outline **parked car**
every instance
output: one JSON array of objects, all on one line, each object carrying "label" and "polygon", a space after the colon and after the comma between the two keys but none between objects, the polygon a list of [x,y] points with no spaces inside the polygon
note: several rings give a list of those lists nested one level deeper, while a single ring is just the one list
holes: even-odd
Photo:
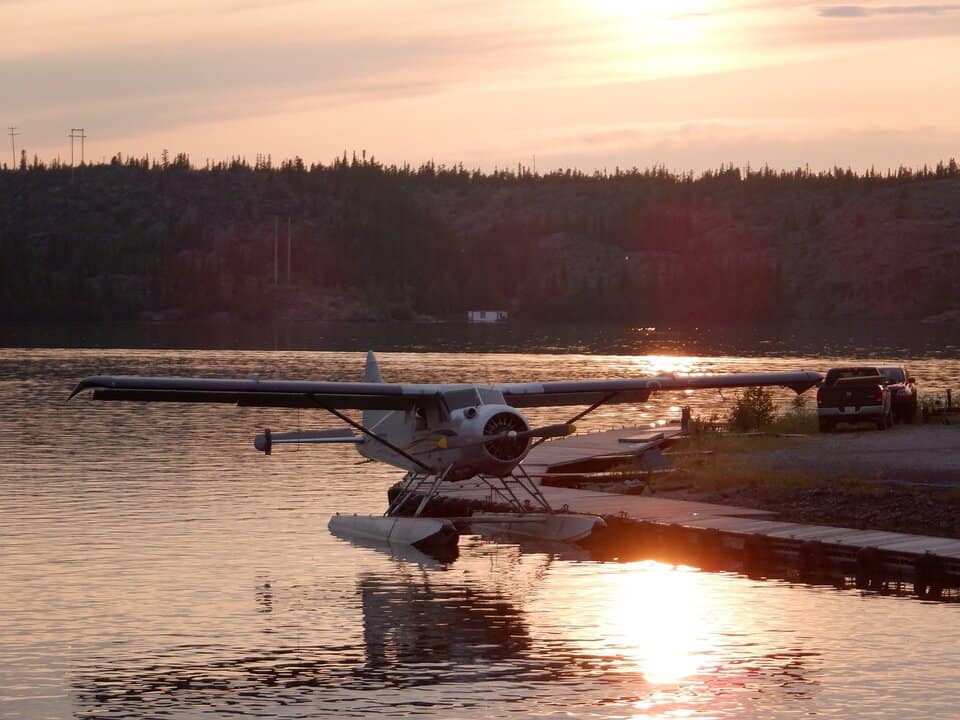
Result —
[{"label": "parked car", "polygon": [[874,422],[880,430],[888,428],[893,422],[892,413],[891,394],[886,385],[886,377],[875,367],[840,367],[829,370],[817,392],[817,411],[820,432],[831,432],[839,422]]},{"label": "parked car", "polygon": [[885,384],[891,396],[893,417],[896,422],[911,423],[915,417],[918,407],[917,387],[915,381],[904,366],[882,366],[877,368],[885,378]]}]

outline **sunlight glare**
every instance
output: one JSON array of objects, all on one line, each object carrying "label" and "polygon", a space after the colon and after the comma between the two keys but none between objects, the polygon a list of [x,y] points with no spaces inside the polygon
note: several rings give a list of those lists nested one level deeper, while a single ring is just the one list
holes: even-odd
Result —
[{"label": "sunlight glare", "polygon": [[633,364],[645,374],[662,375],[673,374],[685,375],[694,372],[699,358],[688,356],[657,355],[635,356]]},{"label": "sunlight glare", "polygon": [[654,562],[637,563],[636,571],[619,576],[618,587],[610,589],[614,595],[602,632],[619,646],[648,682],[656,684],[674,683],[698,673],[703,656],[709,652],[708,642],[709,634],[698,599],[701,582],[697,572]]},{"label": "sunlight glare", "polygon": [[708,11],[716,4],[716,0],[673,0],[669,3],[662,4],[642,2],[641,0],[587,0],[587,4],[598,14],[619,17],[653,18],[660,17],[672,17],[701,14]]},{"label": "sunlight glare", "polygon": [[597,58],[597,63],[619,72],[634,76],[667,76],[702,72],[713,68],[719,60],[716,50],[714,29],[719,21],[713,12],[719,4],[717,0],[674,0],[669,3],[651,3],[638,0],[575,0],[578,14],[606,25],[608,37],[603,55]]}]

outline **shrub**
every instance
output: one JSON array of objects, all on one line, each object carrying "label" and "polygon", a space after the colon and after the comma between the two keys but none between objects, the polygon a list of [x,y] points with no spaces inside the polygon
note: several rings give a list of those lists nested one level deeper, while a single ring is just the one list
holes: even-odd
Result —
[{"label": "shrub", "polygon": [[738,393],[733,407],[728,418],[729,423],[732,429],[742,432],[757,430],[773,421],[774,417],[774,411],[773,396],[771,391],[762,387],[750,387]]}]

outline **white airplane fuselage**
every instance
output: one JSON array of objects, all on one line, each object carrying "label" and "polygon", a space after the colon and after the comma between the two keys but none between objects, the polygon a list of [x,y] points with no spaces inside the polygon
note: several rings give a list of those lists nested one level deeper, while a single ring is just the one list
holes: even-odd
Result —
[{"label": "white airplane fuselage", "polygon": [[455,409],[443,415],[435,406],[404,412],[365,413],[364,426],[390,444],[402,450],[422,465],[397,452],[385,443],[369,437],[357,446],[358,451],[367,458],[383,462],[408,470],[439,474],[447,472],[447,480],[463,479],[479,474],[499,477],[508,476],[525,457],[530,447],[530,438],[509,437],[508,433],[525,432],[530,426],[524,416],[516,409],[504,404],[481,404]]}]

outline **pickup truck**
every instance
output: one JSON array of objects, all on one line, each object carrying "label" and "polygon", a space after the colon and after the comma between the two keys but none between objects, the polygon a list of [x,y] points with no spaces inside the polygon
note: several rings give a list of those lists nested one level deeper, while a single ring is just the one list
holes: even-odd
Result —
[{"label": "pickup truck", "polygon": [[817,412],[820,432],[832,432],[838,422],[874,422],[880,430],[890,427],[893,421],[892,414],[891,395],[885,384],[885,376],[875,367],[842,367],[829,369],[817,393]]},{"label": "pickup truck", "polygon": [[885,384],[891,396],[892,411],[895,422],[912,423],[918,409],[918,395],[916,381],[904,366],[881,366],[877,368],[885,377]]}]

